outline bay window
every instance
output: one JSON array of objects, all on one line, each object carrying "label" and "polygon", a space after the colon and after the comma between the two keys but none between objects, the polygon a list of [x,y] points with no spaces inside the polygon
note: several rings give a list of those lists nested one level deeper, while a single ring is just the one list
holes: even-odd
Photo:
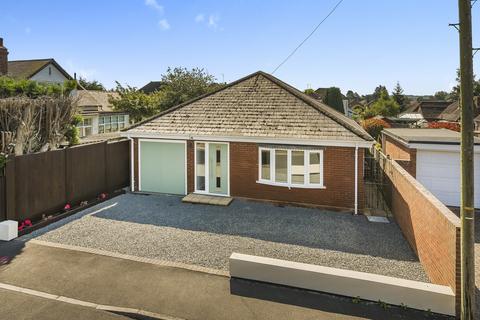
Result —
[{"label": "bay window", "polygon": [[289,187],[308,188],[324,188],[323,181],[323,150],[314,150],[291,148],[293,149],[282,149],[259,147],[259,178],[258,183]]}]

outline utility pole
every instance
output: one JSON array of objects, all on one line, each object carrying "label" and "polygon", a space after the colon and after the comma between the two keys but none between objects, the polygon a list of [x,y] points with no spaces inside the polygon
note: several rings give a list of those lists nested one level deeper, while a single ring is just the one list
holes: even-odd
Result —
[{"label": "utility pole", "polygon": [[471,0],[459,0],[459,23],[460,45],[460,78],[461,82],[460,87],[461,123],[461,320],[467,320],[474,319],[475,315],[475,289],[474,248],[474,165],[473,159],[474,152],[474,139],[473,130],[474,126],[473,117],[473,70],[472,25],[471,7],[473,3]]}]

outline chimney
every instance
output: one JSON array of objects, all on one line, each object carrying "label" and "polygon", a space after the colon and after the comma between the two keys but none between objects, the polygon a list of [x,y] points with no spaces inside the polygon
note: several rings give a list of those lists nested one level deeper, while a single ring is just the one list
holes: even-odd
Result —
[{"label": "chimney", "polygon": [[8,50],[3,45],[3,38],[0,37],[0,76],[5,75],[7,75],[8,71]]}]

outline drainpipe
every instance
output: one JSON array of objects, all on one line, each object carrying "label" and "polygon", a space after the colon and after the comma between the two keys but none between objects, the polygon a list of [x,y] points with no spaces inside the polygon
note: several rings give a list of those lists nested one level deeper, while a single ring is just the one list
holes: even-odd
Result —
[{"label": "drainpipe", "polygon": [[134,192],[135,179],[134,172],[134,141],[131,137],[131,136],[126,137],[128,138],[130,142],[130,146],[131,158],[130,156],[131,172],[131,192]]},{"label": "drainpipe", "polygon": [[355,187],[355,191],[354,210],[354,214],[357,215],[358,213],[358,144],[356,144],[355,147]]}]

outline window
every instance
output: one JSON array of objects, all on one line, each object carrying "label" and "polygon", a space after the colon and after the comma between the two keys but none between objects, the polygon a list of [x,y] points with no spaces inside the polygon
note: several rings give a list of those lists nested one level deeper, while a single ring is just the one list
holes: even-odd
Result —
[{"label": "window", "polygon": [[203,191],[205,191],[206,180],[205,169],[205,143],[197,143],[196,148],[196,171],[195,169],[196,175],[196,190]]},{"label": "window", "polygon": [[310,184],[320,184],[321,180],[320,179],[320,171],[321,173],[320,166],[320,162],[321,156],[320,152],[309,152],[309,180]]},{"label": "window", "polygon": [[260,175],[260,179],[263,180],[270,180],[271,172],[270,173],[271,167],[271,152],[272,151],[263,149],[262,151],[261,149],[261,158],[260,171],[261,171]]},{"label": "window", "polygon": [[83,137],[88,136],[92,134],[92,127],[93,129],[92,122],[92,118],[84,118],[77,127],[78,127],[80,137]]},{"label": "window", "polygon": [[291,180],[292,184],[304,184],[305,182],[305,170],[304,161],[305,163],[304,155],[304,151],[293,150],[292,152],[291,150]]},{"label": "window", "polygon": [[221,188],[221,151],[220,149],[216,149],[216,164],[215,168],[216,182],[216,188]]},{"label": "window", "polygon": [[275,181],[281,183],[287,183],[288,181],[288,151],[286,150],[275,150]]},{"label": "window", "polygon": [[103,133],[114,132],[118,131],[126,127],[127,123],[126,124],[127,119],[126,119],[125,115],[103,115],[105,116],[100,116],[99,121],[99,133]]},{"label": "window", "polygon": [[259,183],[290,187],[311,188],[324,188],[323,183],[323,150],[283,149],[265,148],[261,147],[259,151]]}]

